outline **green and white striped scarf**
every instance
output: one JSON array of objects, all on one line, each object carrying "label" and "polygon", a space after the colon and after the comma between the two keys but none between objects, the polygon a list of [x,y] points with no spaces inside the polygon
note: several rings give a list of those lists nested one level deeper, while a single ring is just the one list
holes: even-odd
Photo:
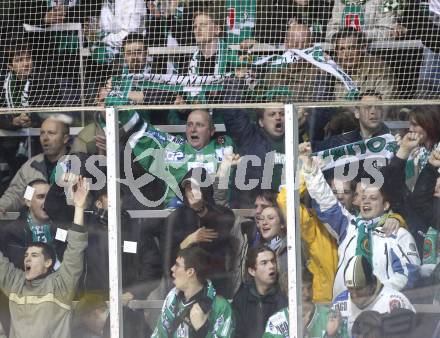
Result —
[{"label": "green and white striped scarf", "polygon": [[372,232],[378,227],[382,227],[388,217],[388,213],[383,215],[375,218],[371,220],[367,220],[360,218],[358,218],[354,221],[357,227],[358,231],[356,250],[355,254],[364,256],[369,262],[372,266],[372,250],[371,246],[372,240]]},{"label": "green and white striped scarf", "polygon": [[[197,57],[195,57],[189,75],[169,74],[137,74],[133,76],[133,81],[143,81],[142,87],[145,89],[158,89],[166,91],[181,92],[192,92],[197,94],[212,90],[219,90],[223,88],[223,83],[228,79],[235,77],[235,74],[230,72],[226,73],[221,72],[226,66],[220,65],[227,60],[222,59],[218,66],[218,74],[208,75],[197,75],[198,64]],[[317,45],[304,50],[291,49],[287,51],[282,55],[273,55],[260,58],[246,65],[257,68],[262,67],[276,68],[298,62],[303,59],[311,63],[317,67],[333,75],[343,82],[347,90],[349,97],[356,97],[359,91],[356,85],[348,75],[332,60],[324,56],[324,53],[321,46]],[[247,83],[252,83],[253,78],[247,77]]]},{"label": "green and white striped scarf", "polygon": [[8,108],[25,107],[29,107],[29,91],[31,83],[29,79],[24,81],[19,81],[16,77],[12,72],[8,72],[5,80],[3,86],[5,98],[6,103]]}]

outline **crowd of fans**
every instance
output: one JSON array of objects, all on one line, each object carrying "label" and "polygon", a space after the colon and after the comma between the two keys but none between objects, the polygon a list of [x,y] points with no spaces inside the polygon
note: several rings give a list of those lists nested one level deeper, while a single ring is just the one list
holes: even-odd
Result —
[{"label": "crowd of fans", "polygon": [[[4,2],[1,9],[1,41],[3,85],[2,105],[7,107],[91,105],[105,103],[110,105],[143,103],[156,104],[224,102],[225,79],[232,77],[247,78],[247,89],[242,98],[242,102],[272,101],[274,92],[285,91],[296,101],[315,101],[339,99],[354,99],[367,90],[377,91],[384,98],[420,98],[436,96],[438,91],[438,21],[439,11],[437,1],[413,2],[401,0],[335,1],[294,0],[262,1],[249,0],[244,2],[199,0],[176,1],[97,1],[35,1]],[[210,76],[217,75],[218,82],[195,86],[152,79],[152,75]],[[319,65],[301,57],[297,58],[286,54],[279,58],[286,50],[298,49],[303,51],[314,47],[312,55]],[[81,47],[77,30],[61,30],[59,24],[80,23],[83,30]],[[422,44],[401,48],[393,47],[393,40],[415,40]],[[185,122],[184,113],[172,110],[164,120]],[[252,49],[257,43],[268,44],[273,49],[269,54]],[[165,53],[149,54],[148,47],[168,47]],[[372,42],[387,42],[389,46],[382,49],[369,48]],[[194,53],[178,53],[184,46],[196,46]],[[325,53],[320,59],[316,55],[322,43],[326,43]],[[336,69],[345,80],[332,76],[331,68]]]},{"label": "crowd of fans", "polygon": [[[287,188],[285,184],[285,122],[283,109],[261,108],[251,110],[228,108],[227,104],[257,100],[271,101],[337,99],[359,100],[346,108],[299,109],[299,132],[299,231],[301,236],[303,336],[308,337],[376,336],[381,337],[437,337],[439,317],[416,313],[412,303],[439,303],[440,137],[440,106],[432,105],[387,108],[379,101],[399,97],[402,92],[388,60],[369,53],[368,42],[417,37],[435,54],[437,45],[425,35],[435,33],[436,21],[425,12],[413,23],[409,16],[429,9],[397,1],[338,2],[324,1],[233,2],[126,1],[36,2],[34,7],[18,1],[5,7],[6,22],[18,22],[2,28],[2,45],[8,52],[2,96],[4,108],[76,105],[80,102],[77,35],[64,32],[31,32],[25,24],[44,27],[65,22],[83,22],[90,54],[85,61],[86,94],[93,105],[145,105],[145,109],[124,110],[119,113],[122,263],[122,296],[125,337],[288,337],[287,244],[288,219],[294,215],[287,208]],[[106,185],[106,115],[99,111],[77,136],[70,135],[68,118],[58,113],[45,118],[35,113],[0,115],[0,129],[18,130],[32,126],[40,128],[40,139],[3,137],[1,141],[1,182],[0,213],[20,212],[20,218],[0,227],[1,336],[66,337],[105,337],[109,336],[108,199]],[[332,79],[327,72],[305,60],[289,64],[264,62],[251,52],[257,42],[303,50],[324,39],[334,44],[332,56],[346,77]],[[180,83],[152,81],[150,74],[175,74],[224,77],[224,82],[187,88]],[[224,102],[223,109],[171,110],[165,115],[147,108],[152,103],[194,103]],[[148,54],[148,46],[181,46],[197,45],[194,55],[153,56]],[[132,310],[130,300],[165,300],[157,321],[151,312]],[[166,219],[132,218],[128,210],[170,209]],[[160,122],[185,124],[185,135],[172,135],[155,127]],[[386,119],[406,120],[410,126],[399,131],[388,129]],[[253,217],[247,218],[231,209],[253,209]],[[220,135],[215,129],[215,123],[224,122],[226,132]],[[248,76],[256,76],[259,80],[251,91]],[[263,68],[250,66],[251,59],[260,60]],[[241,53],[228,48],[231,43],[240,44]],[[26,40],[26,44],[12,42],[11,36]],[[38,154],[27,159],[26,148]],[[439,9],[432,0],[431,16]]]},{"label": "crowd of fans", "polygon": [[[126,334],[130,336],[177,337],[287,337],[289,327],[286,289],[288,216],[284,168],[284,114],[282,110],[267,108],[255,111],[221,108],[213,112],[196,108],[187,117],[185,136],[168,134],[156,128],[138,110],[122,111],[119,115],[121,162],[122,299]],[[438,238],[440,167],[440,109],[436,105],[403,107],[393,110],[380,104],[381,97],[378,93],[366,92],[360,105],[320,116],[327,119],[324,137],[312,137],[314,112],[299,110],[300,206],[300,223],[303,287],[303,328],[305,336],[314,337],[321,331],[330,337],[348,337],[370,325],[388,337],[390,330],[399,336],[432,336],[438,319],[415,314],[412,304],[438,302]],[[0,198],[0,212],[19,211],[21,216],[0,230],[0,247],[8,277],[24,269],[24,280],[4,280],[1,319],[4,331],[13,334],[23,328],[21,320],[31,320],[33,313],[15,314],[20,303],[35,304],[35,310],[47,302],[54,308],[69,309],[57,323],[40,328],[45,332],[72,332],[73,337],[106,336],[109,327],[108,296],[108,259],[105,114],[97,113],[94,121],[73,138],[62,115],[54,114],[41,122],[39,142],[42,152],[29,159],[13,173]],[[73,272],[69,272],[69,286],[48,282],[55,289],[49,297],[31,288],[51,280],[63,280],[63,267],[70,262],[69,246],[78,224],[85,224],[88,232],[88,247],[76,250]],[[165,299],[164,306],[157,322],[126,306],[134,299]],[[127,210],[170,209],[170,215],[164,219],[132,218]],[[409,128],[395,133],[384,122],[396,115],[407,119]],[[28,258],[41,249],[42,259],[35,275],[30,274],[33,268]],[[87,201],[75,204],[78,191],[88,190],[85,180],[93,184]],[[214,116],[223,117],[226,128],[226,135],[215,133]],[[231,102],[245,90],[238,79],[231,87]],[[254,218],[245,218],[230,208],[253,208]],[[5,119],[23,119],[28,127],[36,114],[14,116],[4,115]],[[79,299],[72,325],[70,308],[74,299]],[[412,325],[399,327],[399,319],[409,315]],[[377,320],[365,319],[364,313],[374,313]],[[14,155],[8,162],[21,160]],[[16,289],[18,284],[30,289]]]}]

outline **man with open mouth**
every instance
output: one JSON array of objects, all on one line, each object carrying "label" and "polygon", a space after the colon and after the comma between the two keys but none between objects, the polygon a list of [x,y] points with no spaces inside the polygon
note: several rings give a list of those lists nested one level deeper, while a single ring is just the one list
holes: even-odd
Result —
[{"label": "man with open mouth", "polygon": [[236,316],[237,324],[236,337],[247,338],[262,337],[268,318],[276,312],[287,306],[287,299],[280,290],[278,283],[278,277],[277,260],[275,252],[267,246],[260,245],[255,248],[250,250],[248,254],[246,264],[248,273],[251,278],[249,282],[243,283],[235,296],[234,296],[232,305]]},{"label": "man with open mouth", "polygon": [[0,254],[0,273],[3,277],[0,281],[0,287],[2,291],[9,299],[11,319],[10,337],[26,337],[31,336],[36,338],[57,337],[71,337],[72,302],[78,282],[83,270],[84,251],[87,246],[87,233],[84,225],[84,210],[89,189],[88,183],[81,176],[72,191],[75,208],[73,224],[68,232],[59,229],[58,237],[68,241],[63,261],[58,270],[54,272],[53,268],[56,261],[56,257],[51,246],[43,242],[33,242],[27,247],[24,257],[24,271],[13,266],[6,257]]},{"label": "man with open mouth", "polygon": [[176,337],[187,338],[194,337],[219,338],[234,337],[234,321],[231,306],[226,299],[216,294],[216,291],[208,277],[208,269],[210,262],[210,255],[200,247],[192,246],[179,251],[174,265],[171,269],[173,281],[175,287],[168,294],[165,300],[163,308],[155,329],[151,337],[154,338],[178,338]]}]

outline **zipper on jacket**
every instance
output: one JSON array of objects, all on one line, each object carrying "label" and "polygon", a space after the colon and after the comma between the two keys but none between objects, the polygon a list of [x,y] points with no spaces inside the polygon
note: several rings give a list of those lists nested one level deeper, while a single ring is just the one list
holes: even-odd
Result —
[{"label": "zipper on jacket", "polygon": [[409,258],[404,252],[400,245],[401,244],[397,244],[398,247],[401,253],[406,259],[409,264],[412,264],[410,260],[409,259]]},{"label": "zipper on jacket", "polygon": [[387,243],[385,243],[385,251],[384,253],[386,257],[386,269],[387,279],[391,278],[389,277],[389,273],[388,269],[389,261],[388,252]]},{"label": "zipper on jacket", "polygon": [[[346,252],[350,244],[353,240],[355,237],[354,235],[350,240],[345,248],[343,256],[344,258],[346,254]],[[339,270],[343,263],[343,260],[340,265],[337,268],[336,273],[335,271],[335,276],[336,276]]]}]

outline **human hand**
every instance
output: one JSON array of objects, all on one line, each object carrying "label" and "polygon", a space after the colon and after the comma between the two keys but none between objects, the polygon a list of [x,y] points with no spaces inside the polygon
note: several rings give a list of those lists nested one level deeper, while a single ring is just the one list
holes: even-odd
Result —
[{"label": "human hand", "polygon": [[182,105],[186,104],[186,102],[183,97],[184,96],[178,95],[177,94],[175,101],[174,100],[174,105]]},{"label": "human hand", "polygon": [[198,303],[195,303],[192,307],[190,311],[190,320],[192,325],[196,331],[198,330],[204,325],[208,318],[209,314],[209,312],[205,314]]},{"label": "human hand", "polygon": [[440,152],[439,150],[436,150],[432,151],[430,156],[428,160],[428,161],[431,165],[435,167],[440,168]]},{"label": "human hand", "polygon": [[143,103],[145,98],[144,96],[144,92],[142,91],[130,91],[128,94],[128,98],[134,102],[140,104],[142,104]]},{"label": "human hand", "polygon": [[101,106],[104,105],[105,101],[106,98],[112,89],[112,78],[110,77],[106,82],[105,86],[100,87],[96,100],[95,100],[97,105]]},{"label": "human hand", "polygon": [[311,143],[309,142],[304,142],[300,144],[299,145],[299,158],[302,162],[303,164],[303,169],[308,170],[312,169],[313,162],[311,156],[312,151],[311,150]]},{"label": "human hand", "polygon": [[5,208],[0,208],[0,213],[4,215],[5,215],[7,211]]},{"label": "human hand", "polygon": [[199,186],[193,187],[193,185],[186,195],[189,205],[190,208],[197,212],[198,211],[202,209],[204,209],[205,205],[202,194]]},{"label": "human hand", "polygon": [[412,151],[419,146],[420,142],[420,136],[418,133],[410,132],[409,132],[402,137],[404,138],[398,138],[398,140],[396,139],[397,140],[400,147],[396,154],[396,156],[402,159],[407,159]]},{"label": "human hand", "polygon": [[12,119],[12,125],[16,127],[22,128],[26,128],[31,126],[31,119],[29,115],[25,113],[21,113],[21,114],[17,116]]},{"label": "human hand", "polygon": [[106,136],[104,135],[96,135],[95,138],[95,143],[99,151],[99,153],[105,155],[106,153]]},{"label": "human hand", "polygon": [[392,37],[396,38],[400,38],[407,34],[408,29],[405,26],[401,25],[396,25],[396,26],[392,32],[391,33]]},{"label": "human hand", "polygon": [[253,39],[244,39],[240,44],[240,49],[246,51],[250,50],[257,42],[257,40]]},{"label": "human hand", "polygon": [[434,195],[432,196],[439,198],[440,198],[440,177],[439,177],[436,182],[435,190],[434,191]]},{"label": "human hand", "polygon": [[123,306],[127,306],[130,301],[134,299],[134,295],[133,294],[129,292],[126,292],[122,294],[121,301],[123,305]]},{"label": "human hand", "polygon": [[393,218],[387,218],[383,226],[382,225],[382,230],[385,234],[387,238],[393,234],[397,233],[400,227],[400,223],[397,219]]},{"label": "human hand", "polygon": [[309,113],[305,108],[301,107],[298,110],[298,123],[299,127],[301,127],[306,123]]},{"label": "human hand", "polygon": [[202,227],[197,230],[186,237],[185,240],[181,242],[180,248],[183,249],[195,243],[207,242],[211,242],[216,239],[218,238],[219,234],[214,229],[210,229],[205,227]]},{"label": "human hand", "polygon": [[230,175],[229,174],[231,167],[236,166],[240,163],[241,159],[240,155],[238,154],[233,153],[232,151],[228,151],[228,152],[225,150],[223,159],[217,171],[216,177],[223,178]]},{"label": "human hand", "polygon": [[75,207],[76,208],[84,209],[89,191],[89,184],[85,178],[81,176],[79,176],[77,183],[71,187],[72,192],[71,195],[72,196]]},{"label": "human hand", "polygon": [[326,330],[327,336],[331,337],[335,336],[339,328],[342,319],[340,311],[331,311],[329,314],[328,319],[327,326]]},{"label": "human hand", "polygon": [[63,23],[65,18],[65,9],[63,5],[59,5],[54,7],[49,11],[45,13],[44,21],[45,23],[50,25]]}]

